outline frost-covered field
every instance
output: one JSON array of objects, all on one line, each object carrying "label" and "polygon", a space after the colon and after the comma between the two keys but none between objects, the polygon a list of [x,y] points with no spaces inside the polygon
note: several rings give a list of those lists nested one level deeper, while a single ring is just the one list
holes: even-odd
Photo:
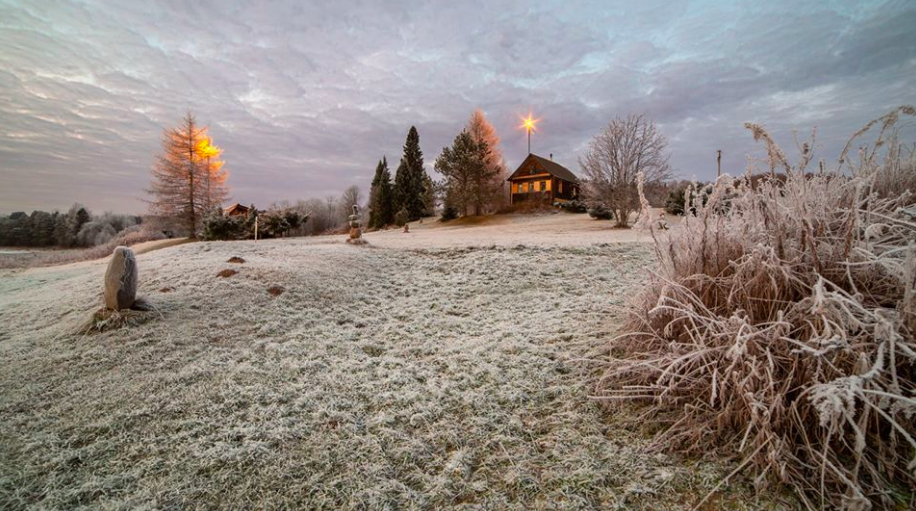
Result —
[{"label": "frost-covered field", "polygon": [[[625,417],[606,417],[587,397],[585,358],[613,332],[629,289],[641,280],[651,260],[649,246],[639,243],[581,246],[417,249],[387,248],[381,238],[401,233],[376,233],[378,243],[368,248],[345,245],[340,237],[252,242],[186,244],[140,255],[141,294],[161,311],[143,324],[85,337],[75,333],[100,302],[104,261],[0,274],[0,509],[99,509],[272,508],[324,509],[685,509],[698,502],[733,467],[648,453],[646,437]],[[771,509],[740,483],[710,500],[708,509]],[[230,267],[240,273],[225,279],[215,274]],[[286,290],[275,298],[266,289],[277,284]],[[246,259],[244,265],[225,262],[234,255]]]}]

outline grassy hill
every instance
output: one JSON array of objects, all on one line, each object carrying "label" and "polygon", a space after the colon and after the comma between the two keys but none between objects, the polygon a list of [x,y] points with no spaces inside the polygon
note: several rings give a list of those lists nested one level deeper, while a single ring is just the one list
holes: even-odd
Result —
[{"label": "grassy hill", "polygon": [[[650,247],[639,243],[597,245],[565,227],[545,228],[544,247],[533,234],[524,248],[510,244],[529,220],[518,220],[506,246],[487,248],[449,247],[457,239],[472,240],[476,228],[489,246],[487,227],[417,227],[411,235],[394,231],[369,234],[370,247],[346,246],[342,236],[251,242],[185,244],[139,255],[141,295],[157,309],[137,324],[85,336],[79,330],[100,303],[105,261],[5,273],[0,280],[0,442],[0,509],[99,509],[226,508],[381,509],[685,509],[698,502],[733,466],[678,459],[649,452],[643,430],[625,414],[607,418],[589,397],[588,357],[615,331],[629,293],[651,263]],[[746,484],[739,483],[710,501],[731,509],[777,509],[772,503],[755,501]],[[548,217],[537,222],[589,222],[582,217]],[[216,276],[227,268],[238,272],[228,277]]]}]

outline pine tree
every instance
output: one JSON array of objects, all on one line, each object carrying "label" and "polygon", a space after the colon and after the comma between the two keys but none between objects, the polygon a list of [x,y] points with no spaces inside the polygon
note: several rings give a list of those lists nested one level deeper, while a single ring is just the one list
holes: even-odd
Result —
[{"label": "pine tree", "polygon": [[483,162],[480,156],[480,145],[475,142],[467,130],[463,130],[454,140],[452,147],[443,148],[442,154],[436,159],[435,168],[445,179],[445,188],[446,202],[465,216],[469,215],[471,207],[475,202],[475,184],[483,166]]},{"label": "pine tree", "polygon": [[370,217],[368,227],[373,228],[382,228],[392,223],[394,215],[393,192],[390,173],[388,167],[387,160],[384,156],[379,162],[371,186],[369,203]]},{"label": "pine tree", "polygon": [[30,218],[32,225],[32,230],[31,241],[33,246],[49,246],[54,244],[54,217],[49,213],[42,211],[33,211]]},{"label": "pine tree", "polygon": [[206,127],[199,126],[190,111],[184,118],[180,126],[164,130],[162,144],[162,154],[157,157],[152,171],[153,181],[149,193],[154,196],[150,203],[151,213],[170,219],[180,221],[190,237],[195,238],[203,216],[207,213],[207,208],[218,205],[226,195],[225,176],[217,151],[215,161],[213,152],[208,152],[208,147],[215,147],[209,143]]},{"label": "pine tree", "polygon": [[402,209],[406,211],[410,221],[415,220],[421,217],[424,212],[425,172],[422,152],[419,145],[419,136],[415,127],[411,125],[404,147],[404,152],[396,173],[394,186],[395,190],[395,207],[398,211]]},{"label": "pine tree", "polygon": [[424,173],[424,193],[423,197],[424,211],[424,216],[430,216],[435,215],[436,205],[436,186],[433,180],[428,174]]}]

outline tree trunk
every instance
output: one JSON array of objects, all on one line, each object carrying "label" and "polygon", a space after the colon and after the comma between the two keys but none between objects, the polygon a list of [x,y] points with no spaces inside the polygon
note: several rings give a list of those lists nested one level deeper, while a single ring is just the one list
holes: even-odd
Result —
[{"label": "tree trunk", "polygon": [[194,161],[194,153],[193,149],[194,145],[193,134],[193,129],[189,128],[189,142],[188,146],[189,150],[189,215],[190,231],[189,236],[192,240],[196,238],[196,217],[194,195],[194,177],[195,172]]}]

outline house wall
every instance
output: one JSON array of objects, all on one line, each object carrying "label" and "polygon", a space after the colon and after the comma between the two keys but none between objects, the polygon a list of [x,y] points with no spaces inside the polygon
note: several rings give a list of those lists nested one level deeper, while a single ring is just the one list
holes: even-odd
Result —
[{"label": "house wall", "polygon": [[532,201],[540,201],[551,202],[554,197],[555,181],[550,174],[537,174],[518,179],[514,179],[511,183],[511,203],[514,204],[521,202]]}]

